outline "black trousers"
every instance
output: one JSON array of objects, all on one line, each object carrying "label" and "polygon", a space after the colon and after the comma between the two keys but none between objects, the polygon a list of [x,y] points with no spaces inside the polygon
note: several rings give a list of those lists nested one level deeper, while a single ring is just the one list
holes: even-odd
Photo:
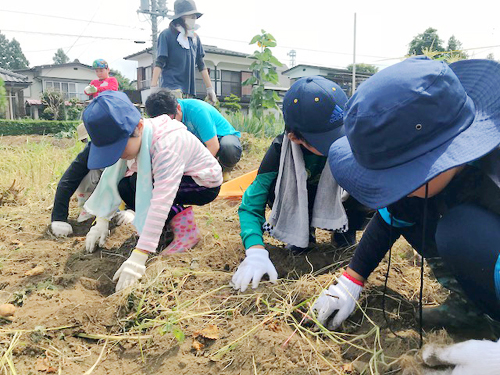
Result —
[{"label": "black trousers", "polygon": [[89,158],[90,143],[88,143],[85,148],[81,151],[67,169],[61,178],[58,184],[54,200],[53,208],[51,217],[51,221],[60,221],[67,222],[69,207],[69,203],[71,198],[84,178],[89,172],[87,166],[88,156]]},{"label": "black trousers", "polygon": [[[220,187],[210,188],[198,185],[191,177],[184,175],[182,179],[167,220],[167,223],[178,213],[183,209],[178,206],[189,205],[193,205],[202,206],[211,202],[216,198],[220,190]],[[134,174],[121,180],[118,186],[119,194],[129,209],[135,210],[135,196],[137,180],[137,173]]]}]

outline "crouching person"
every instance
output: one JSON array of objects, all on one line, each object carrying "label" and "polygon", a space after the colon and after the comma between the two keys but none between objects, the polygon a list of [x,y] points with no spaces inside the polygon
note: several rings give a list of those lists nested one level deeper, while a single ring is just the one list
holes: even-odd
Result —
[{"label": "crouching person", "polygon": [[[277,239],[286,243],[289,250],[295,253],[302,253],[308,250],[311,243],[315,242],[315,227],[345,233],[349,225],[349,235],[341,238],[350,238],[352,242],[341,245],[354,244],[356,231],[363,224],[366,213],[364,209],[356,209],[354,203],[348,219],[341,200],[342,191],[334,179],[326,162],[330,145],[338,138],[343,136],[343,109],[348,97],[337,84],[322,77],[316,76],[301,79],[294,83],[284,98],[283,105],[285,132],[274,139],[259,168],[256,179],[244,193],[239,210],[241,236],[246,252],[246,257],[232,278],[232,283],[235,289],[246,290],[250,282],[255,289],[264,274],[268,274],[271,281],[277,281],[277,273],[264,245],[263,236],[264,229]],[[265,216],[266,204],[273,208],[267,224]]]},{"label": "crouching person", "polygon": [[[87,130],[92,140],[88,162],[89,169],[96,169],[108,167],[104,172],[96,189],[85,205],[86,210],[98,216],[96,225],[87,236],[87,251],[93,251],[97,242],[103,244],[108,234],[108,223],[123,199],[135,212],[134,224],[140,236],[136,248],[115,274],[114,280],[118,280],[116,290],[118,291],[130,285],[143,276],[145,272],[145,264],[150,254],[156,252],[161,235],[170,228],[174,234],[174,240],[162,253],[163,255],[183,251],[192,247],[199,241],[200,235],[195,223],[191,207],[185,208],[184,205],[204,205],[214,200],[218,194],[222,180],[222,171],[217,161],[195,136],[189,132],[183,124],[166,116],[162,116],[152,119],[143,119],[126,95],[120,92],[109,92],[101,93],[84,111],[83,118]],[[136,159],[137,169],[136,178],[124,177],[127,167],[127,161]]]},{"label": "crouching person", "polygon": [[145,104],[147,114],[151,117],[156,117],[165,114],[185,124],[188,130],[194,134],[206,146],[213,156],[217,158],[222,167],[223,171],[224,181],[230,180],[230,172],[240,160],[242,152],[240,137],[240,133],[222,116],[220,112],[211,105],[203,101],[196,99],[177,99],[173,93],[167,89],[163,89],[149,96]]}]

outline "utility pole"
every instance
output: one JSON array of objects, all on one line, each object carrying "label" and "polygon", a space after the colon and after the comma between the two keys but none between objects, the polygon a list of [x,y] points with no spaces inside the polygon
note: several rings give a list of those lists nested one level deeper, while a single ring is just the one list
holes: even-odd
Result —
[{"label": "utility pole", "polygon": [[294,67],[295,66],[295,62],[296,52],[295,50],[292,50],[286,55],[290,57],[290,63],[291,67]]},{"label": "utility pole", "polygon": [[140,0],[140,7],[137,13],[142,13],[147,15],[151,18],[152,32],[152,63],[152,69],[154,68],[157,48],[158,26],[157,21],[158,17],[165,17],[167,13],[166,0]]},{"label": "utility pole", "polygon": [[356,13],[354,13],[354,34],[353,53],[353,60],[352,79],[352,85],[351,96],[355,94],[356,88]]}]

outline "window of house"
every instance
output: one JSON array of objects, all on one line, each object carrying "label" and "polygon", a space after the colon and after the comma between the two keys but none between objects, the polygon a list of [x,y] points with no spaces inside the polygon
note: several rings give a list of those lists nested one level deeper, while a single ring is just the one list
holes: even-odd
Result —
[{"label": "window of house", "polygon": [[242,88],[241,84],[242,80],[242,75],[240,71],[233,71],[221,70],[221,91],[219,95],[225,97],[233,94],[241,98],[242,92]]},{"label": "window of house", "polygon": [[66,99],[76,98],[80,98],[81,96],[79,92],[77,90],[77,84],[73,82],[51,81],[45,81],[45,89],[51,89],[64,93]]}]

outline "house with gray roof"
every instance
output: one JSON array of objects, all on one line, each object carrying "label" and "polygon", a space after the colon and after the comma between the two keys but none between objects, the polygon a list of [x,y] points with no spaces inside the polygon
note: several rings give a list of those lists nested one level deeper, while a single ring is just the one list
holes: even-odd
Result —
[{"label": "house with gray roof", "polygon": [[13,119],[23,117],[25,116],[24,105],[24,94],[23,90],[27,88],[31,85],[31,82],[27,76],[4,69],[0,68],[0,77],[4,82],[7,99],[7,107],[5,115],[6,119]]}]

